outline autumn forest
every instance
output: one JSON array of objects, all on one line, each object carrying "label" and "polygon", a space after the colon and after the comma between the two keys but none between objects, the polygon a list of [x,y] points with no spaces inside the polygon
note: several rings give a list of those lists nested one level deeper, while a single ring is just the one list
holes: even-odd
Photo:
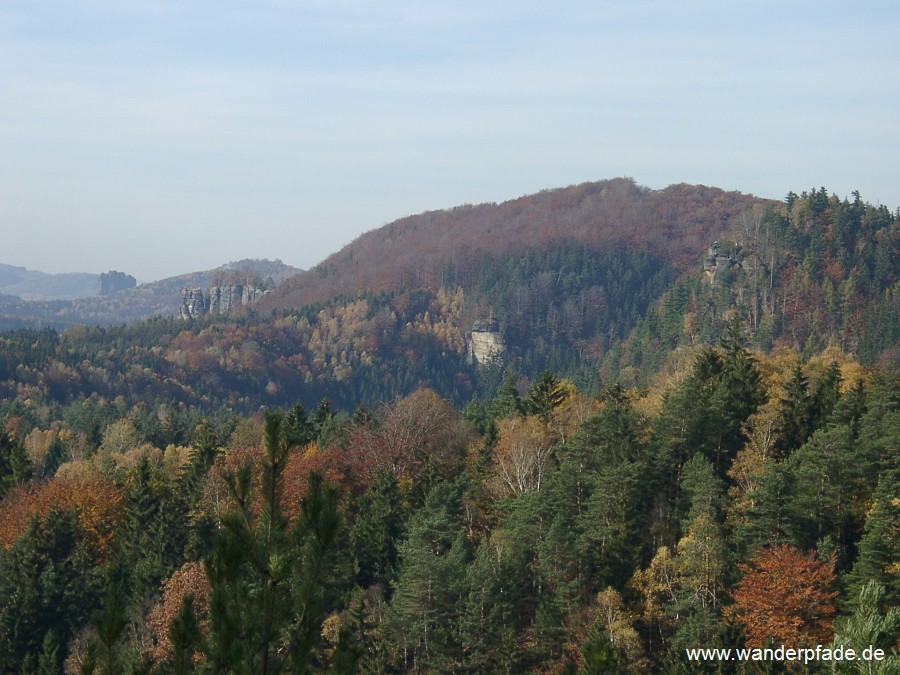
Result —
[{"label": "autumn forest", "polygon": [[[900,673],[900,212],[817,188],[774,201],[687,184],[655,191],[618,179],[544,192],[512,201],[411,216],[364,235],[317,266],[282,282],[254,306],[226,316],[156,317],[132,323],[21,328],[0,333],[0,671],[7,673],[770,673]],[[686,649],[778,646],[877,647],[886,655],[878,663],[693,661]],[[471,333],[477,322],[498,327],[506,351],[480,361],[471,356]]]}]

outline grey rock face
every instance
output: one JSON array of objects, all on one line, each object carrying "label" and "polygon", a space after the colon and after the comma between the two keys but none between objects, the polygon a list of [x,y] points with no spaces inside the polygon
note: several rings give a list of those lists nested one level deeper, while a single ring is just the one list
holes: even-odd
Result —
[{"label": "grey rock face", "polygon": [[102,297],[110,295],[119,291],[135,287],[137,283],[135,277],[113,270],[99,275],[98,288],[98,296]]},{"label": "grey rock face", "polygon": [[205,296],[201,289],[182,289],[182,297],[181,316],[186,319],[208,314],[217,315],[226,315],[252,305],[268,292],[250,285],[236,284],[210,286]]},{"label": "grey rock face", "polygon": [[467,335],[467,356],[469,363],[477,365],[485,365],[501,361],[505,358],[507,347],[498,323],[492,320],[479,320],[474,323],[472,329]]},{"label": "grey rock face", "polygon": [[205,315],[209,312],[209,305],[201,288],[184,288],[182,291],[182,302],[180,312],[182,319],[188,319]]}]

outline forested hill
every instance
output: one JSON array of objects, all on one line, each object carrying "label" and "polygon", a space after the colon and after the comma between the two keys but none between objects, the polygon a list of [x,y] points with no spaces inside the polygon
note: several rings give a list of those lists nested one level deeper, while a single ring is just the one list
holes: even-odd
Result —
[{"label": "forested hill", "polygon": [[654,372],[672,349],[713,342],[723,333],[727,317],[737,316],[749,344],[764,352],[785,348],[810,356],[830,345],[857,356],[865,364],[900,365],[900,212],[865,203],[858,193],[843,199],[820,188],[798,194],[791,192],[778,208],[748,210],[733,221],[726,240],[715,242],[708,250],[702,266],[673,283],[659,303],[639,321],[629,338],[606,353],[601,371],[604,378],[636,382]]},{"label": "forested hill", "polygon": [[[248,411],[267,405],[314,404],[324,396],[342,408],[387,401],[426,385],[457,404],[493,393],[506,366],[529,381],[548,368],[589,392],[605,381],[645,386],[675,350],[717,343],[736,315],[746,342],[764,352],[785,347],[809,357],[831,345],[868,363],[897,363],[900,317],[897,252],[900,247],[900,219],[886,208],[827,194],[824,188],[789,196],[783,204],[703,187],[677,186],[654,192],[622,179],[546,192],[497,206],[468,207],[406,219],[368,234],[314,270],[290,279],[272,293],[273,302],[237,316],[157,319],[127,326],[0,334],[0,394],[69,404],[85,397],[174,402],[207,410],[224,407]],[[471,364],[467,334],[482,321],[493,321],[507,349],[504,358],[487,367]]]},{"label": "forested hill", "polygon": [[[158,318],[122,326],[0,332],[0,672],[162,673],[683,673],[834,672],[834,663],[690,661],[686,649],[778,646],[883,650],[884,661],[838,664],[900,670],[900,368],[900,213],[817,189],[775,203],[684,185],[655,193],[616,181],[540,194],[509,205],[460,209],[489,215],[544,202],[544,216],[512,221],[469,249],[406,246],[440,234],[418,217],[374,233],[365,258],[359,241],[334,259],[362,270],[354,277],[323,264],[318,289],[295,307],[288,293],[263,311],[191,318]],[[476,366],[467,357],[470,331],[506,346],[503,356]],[[601,212],[607,190],[621,217],[579,229],[564,214]],[[383,276],[383,285],[356,291],[369,273]],[[605,244],[587,245],[591,227],[606,233]],[[453,222],[451,211],[428,217]]]},{"label": "forested hill", "polygon": [[365,234],[312,269],[292,279],[265,301],[268,308],[285,309],[367,291],[377,292],[421,288],[429,289],[470,287],[485,267],[529,251],[550,249],[564,243],[576,244],[595,253],[638,251],[668,262],[675,270],[684,271],[694,266],[709,243],[725,235],[735,218],[752,206],[775,206],[772,202],[747,195],[703,186],[675,185],[659,191],[638,186],[632,179],[620,178],[545,191],[498,204],[467,205],[403,218]]}]

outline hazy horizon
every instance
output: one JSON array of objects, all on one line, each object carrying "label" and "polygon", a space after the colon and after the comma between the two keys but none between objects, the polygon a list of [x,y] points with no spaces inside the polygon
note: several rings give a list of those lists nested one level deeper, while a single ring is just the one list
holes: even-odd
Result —
[{"label": "hazy horizon", "polygon": [[896,159],[900,138],[900,47],[894,37],[900,18],[897,3],[864,1],[850,8],[835,2],[748,0],[725,3],[700,0],[674,5],[657,0],[628,3],[454,3],[289,1],[176,3],[169,0],[52,0],[48,3],[0,5],[0,89],[0,262],[49,273],[123,271],[145,282],[216,267],[243,258],[273,258],[308,269],[365,232],[407,215],[469,203],[501,202],[545,189],[626,175],[655,190],[674,183],[703,184],[772,199],[822,186],[843,197],[858,189],[866,201],[900,207]]}]

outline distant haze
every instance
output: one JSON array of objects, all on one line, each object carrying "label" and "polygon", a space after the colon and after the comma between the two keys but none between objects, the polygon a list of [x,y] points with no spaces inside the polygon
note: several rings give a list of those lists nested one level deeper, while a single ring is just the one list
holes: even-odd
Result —
[{"label": "distant haze", "polygon": [[307,269],[363,232],[408,214],[462,204],[506,200],[547,188],[624,175],[656,189],[679,182],[700,183],[781,200],[787,192],[823,186],[843,197],[858,189],[866,201],[900,206],[900,39],[900,2],[791,0],[580,2],[390,2],[265,0],[253,3],[161,0],[50,0],[0,5],[0,262],[53,273],[121,270],[146,282],[245,258],[276,258]]}]

